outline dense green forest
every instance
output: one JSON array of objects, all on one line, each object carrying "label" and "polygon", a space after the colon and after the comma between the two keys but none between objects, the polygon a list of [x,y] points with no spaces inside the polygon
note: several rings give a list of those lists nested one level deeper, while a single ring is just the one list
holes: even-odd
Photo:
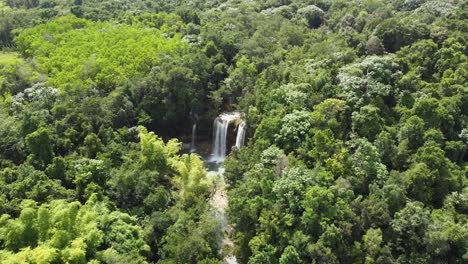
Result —
[{"label": "dense green forest", "polygon": [[[468,2],[461,0],[114,0],[0,0],[0,263],[227,263],[223,239],[230,237],[237,262],[253,264],[336,263],[468,263]],[[228,232],[211,200],[220,183],[210,176],[203,156],[185,151],[182,142],[189,142],[195,121],[199,140],[211,142],[214,117],[225,111],[244,112],[247,125],[247,145],[240,149],[233,148],[223,165],[229,203],[225,213],[232,232]]]}]

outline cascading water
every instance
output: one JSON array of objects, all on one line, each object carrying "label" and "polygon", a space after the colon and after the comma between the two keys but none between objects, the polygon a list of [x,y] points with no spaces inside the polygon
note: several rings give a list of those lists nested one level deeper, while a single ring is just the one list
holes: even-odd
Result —
[{"label": "cascading water", "polygon": [[[243,114],[239,112],[229,112],[227,113],[223,113],[217,117],[214,121],[213,132],[213,150],[210,161],[219,163],[223,162],[226,156],[226,151],[227,149],[226,142],[229,124],[236,120],[242,120]],[[240,124],[244,123],[241,135],[239,135],[239,130],[237,137],[240,137],[239,142],[239,146],[243,145],[245,134],[245,123],[243,120]],[[236,146],[238,146],[237,139],[236,140]]]},{"label": "cascading water", "polygon": [[196,141],[196,130],[197,126],[195,122],[192,127],[192,138],[191,142],[190,151],[192,153],[196,151],[195,145]]},{"label": "cascading water", "polygon": [[239,151],[240,149],[240,148],[244,146],[245,140],[246,127],[246,123],[247,122],[243,121],[239,124],[238,128],[236,140],[236,147]]},{"label": "cascading water", "polygon": [[235,123],[237,126],[237,133],[235,145],[239,150],[244,144],[246,131],[246,123],[244,120],[244,114],[239,112],[229,112],[220,114],[214,121],[213,130],[213,151],[210,160],[211,163],[217,163],[218,170],[208,174],[212,177],[219,177],[220,181],[213,196],[210,201],[214,208],[216,208],[218,217],[224,227],[225,236],[220,247],[222,252],[227,253],[223,259],[223,263],[230,264],[236,264],[238,263],[234,254],[234,245],[230,233],[233,227],[229,225],[225,214],[225,210],[228,204],[228,199],[225,187],[222,164],[227,154],[227,137],[230,123]]}]

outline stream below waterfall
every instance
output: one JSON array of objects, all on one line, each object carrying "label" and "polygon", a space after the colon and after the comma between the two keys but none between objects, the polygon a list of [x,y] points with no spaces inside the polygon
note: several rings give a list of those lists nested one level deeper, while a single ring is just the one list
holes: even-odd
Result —
[{"label": "stream below waterfall", "polygon": [[215,184],[215,190],[213,195],[210,200],[210,204],[216,209],[216,215],[219,219],[222,224],[223,228],[224,237],[221,246],[220,251],[223,256],[223,264],[238,264],[237,260],[234,254],[234,244],[231,239],[232,231],[232,226],[228,224],[226,216],[226,209],[228,205],[228,199],[227,192],[225,188],[225,183],[223,175],[224,171],[222,164],[206,161],[205,166],[208,170],[208,176]]},{"label": "stream below waterfall", "polygon": [[[201,141],[197,144],[196,139],[197,125],[195,122],[192,127],[192,136],[189,148],[189,153],[197,153],[204,157],[205,162],[205,166],[208,172],[207,177],[214,183],[215,187],[214,193],[210,199],[210,203],[216,211],[215,212],[216,216],[222,224],[224,237],[220,246],[220,253],[223,257],[223,264],[238,264],[237,260],[234,254],[234,244],[231,238],[233,231],[232,225],[229,226],[226,215],[226,210],[228,206],[228,197],[224,177],[223,163],[231,147],[239,150],[244,146],[247,126],[245,119],[245,114],[240,112],[223,112],[214,120],[213,127],[213,140],[211,146],[212,150],[210,156],[203,155],[205,148]],[[233,137],[235,134],[235,141],[231,140],[229,145],[228,137]]]}]

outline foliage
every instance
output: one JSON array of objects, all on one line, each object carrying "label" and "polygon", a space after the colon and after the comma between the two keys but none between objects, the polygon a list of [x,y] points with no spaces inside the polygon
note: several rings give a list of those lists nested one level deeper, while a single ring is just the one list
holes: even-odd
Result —
[{"label": "foliage", "polygon": [[[0,0],[0,263],[221,263],[223,240],[228,237],[234,242],[233,250],[239,263],[464,263],[468,261],[467,199],[468,174],[467,1],[417,0],[340,0],[248,1],[214,0],[166,1],[132,0],[104,1]],[[202,156],[184,153],[195,123],[198,141],[205,142],[212,136],[212,119],[221,112],[237,110],[246,114],[248,144],[239,151],[232,151],[222,167],[229,199],[224,220],[209,202],[220,185],[208,176]]]},{"label": "foliage", "polygon": [[141,227],[136,224],[136,220],[127,214],[116,211],[112,212],[104,202],[97,201],[94,195],[84,206],[77,202],[67,202],[63,200],[55,200],[49,204],[43,204],[39,206],[31,200],[23,200],[21,215],[16,219],[9,219],[8,215],[2,215],[2,240],[5,244],[7,251],[3,251],[0,255],[2,262],[26,261],[47,263],[62,262],[82,263],[94,259],[106,262],[104,256],[110,249],[114,255],[125,254],[131,255],[135,261],[144,261],[144,256],[149,249],[143,239]]},{"label": "foliage", "polygon": [[50,76],[49,84],[63,88],[65,84],[70,88],[95,86],[106,91],[110,91],[118,84],[125,81],[129,76],[141,76],[150,71],[161,57],[174,55],[184,50],[185,46],[178,37],[167,39],[163,36],[161,31],[136,26],[118,25],[110,23],[95,23],[72,17],[62,17],[55,20],[24,31],[15,39],[19,52],[26,57],[34,57],[37,62],[37,66],[40,72]]}]

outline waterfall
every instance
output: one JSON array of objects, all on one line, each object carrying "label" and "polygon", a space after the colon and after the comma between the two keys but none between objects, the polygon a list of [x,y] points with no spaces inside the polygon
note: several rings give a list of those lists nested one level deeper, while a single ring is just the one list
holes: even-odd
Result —
[{"label": "waterfall", "polygon": [[209,176],[219,177],[220,181],[216,181],[222,184],[216,184],[216,190],[210,202],[217,211],[217,218],[222,222],[224,231],[224,238],[220,246],[221,250],[220,253],[227,253],[223,259],[223,263],[230,264],[238,264],[236,257],[233,255],[234,249],[234,242],[231,240],[232,226],[226,225],[228,224],[225,213],[228,204],[228,200],[223,173],[225,173],[221,163],[223,162],[227,154],[227,138],[230,124],[233,123],[237,126],[237,133],[235,145],[238,150],[245,144],[246,125],[244,114],[239,112],[229,112],[220,114],[214,121],[213,128],[213,149],[210,160],[213,163],[217,163],[218,168],[216,172],[208,173]]},{"label": "waterfall", "polygon": [[[225,160],[226,154],[227,148],[226,143],[229,124],[237,120],[242,120],[243,114],[239,112],[230,112],[226,113],[222,113],[214,120],[213,129],[213,151],[211,157],[211,161],[219,163]],[[239,143],[243,145],[243,139],[245,135],[245,123],[246,122],[242,121],[244,124],[242,129],[238,128],[238,137],[240,136]],[[239,130],[243,130],[242,135],[239,135]],[[238,146],[237,139],[236,140],[236,146]]]},{"label": "waterfall", "polygon": [[192,129],[192,138],[191,142],[190,151],[192,153],[196,151],[195,145],[196,139],[196,130],[197,126],[196,123],[194,123]]},{"label": "waterfall", "polygon": [[241,147],[244,146],[245,139],[246,127],[246,123],[247,122],[243,121],[239,124],[238,128],[236,140],[236,147],[239,151]]}]

